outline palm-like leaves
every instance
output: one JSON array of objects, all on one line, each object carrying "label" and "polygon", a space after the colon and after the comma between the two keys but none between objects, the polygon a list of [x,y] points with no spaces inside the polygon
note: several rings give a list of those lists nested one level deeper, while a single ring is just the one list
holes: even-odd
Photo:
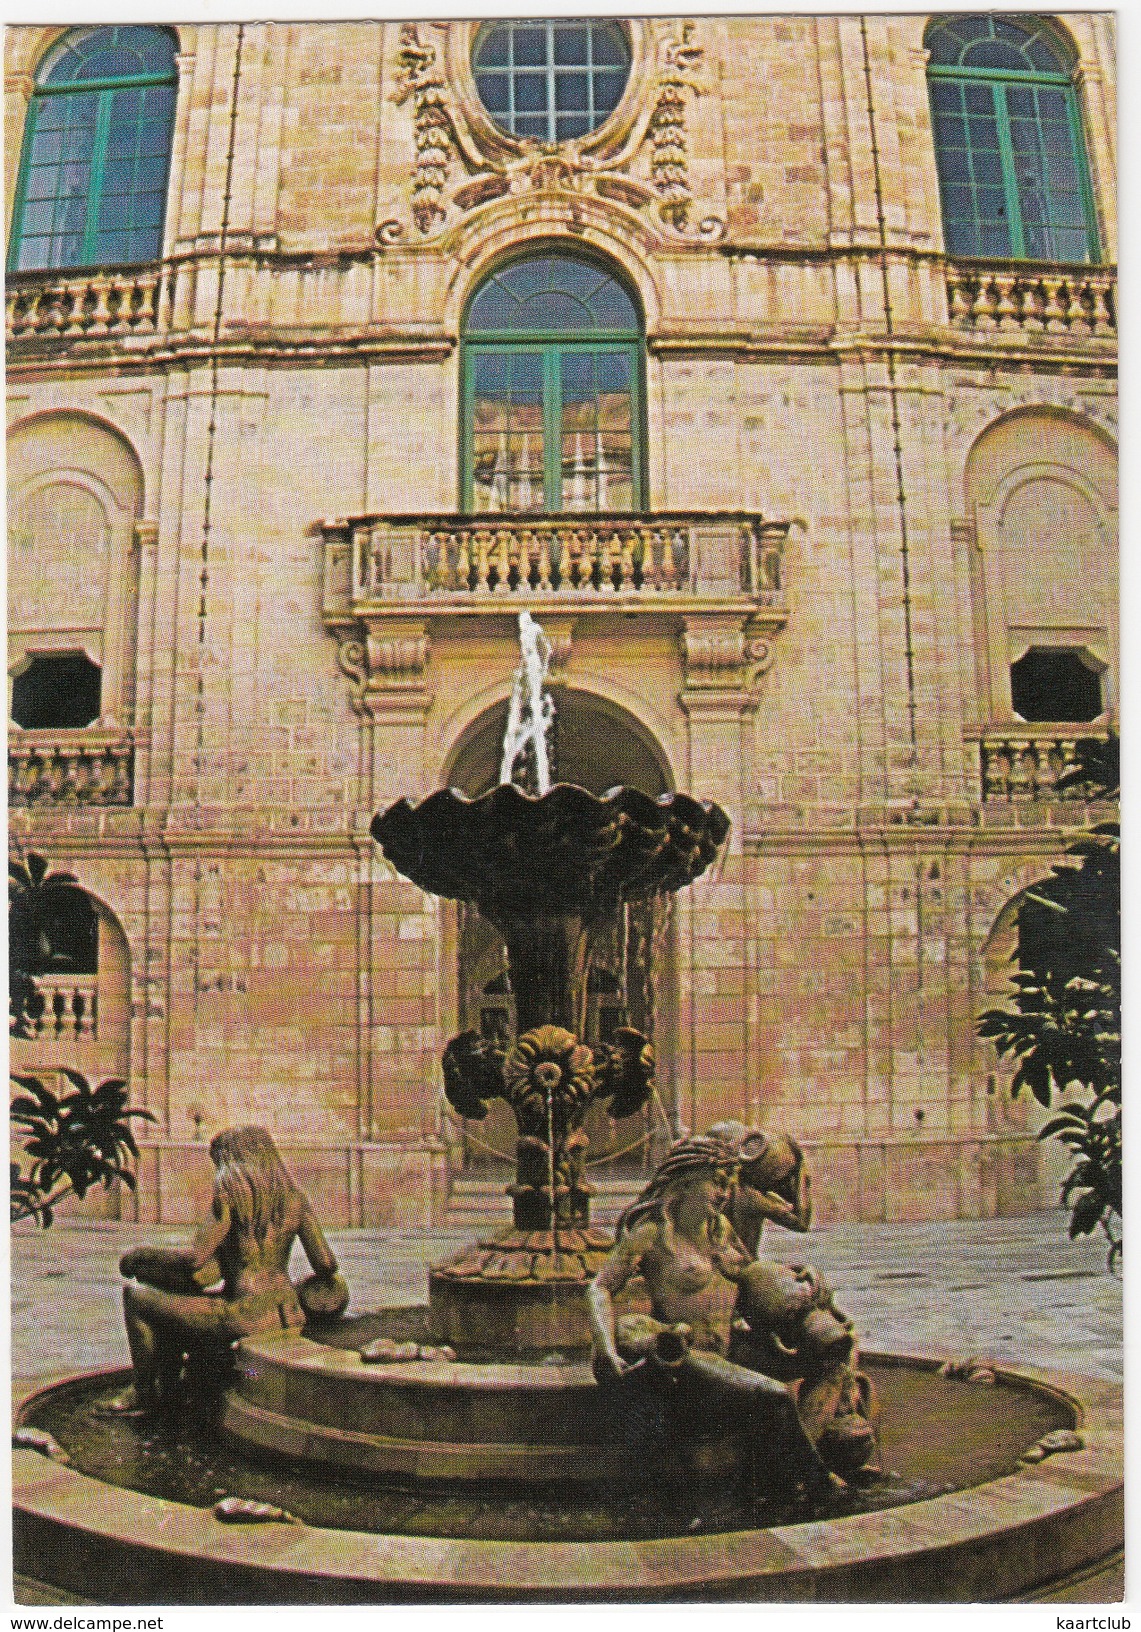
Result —
[{"label": "palm-like leaves", "polygon": [[[1027,892],[1018,911],[1013,1007],[988,1009],[977,1021],[979,1034],[992,1040],[998,1052],[1018,1059],[1011,1092],[1027,1088],[1044,1107],[1050,1105],[1054,1091],[1087,1096],[1068,1100],[1040,1132],[1039,1138],[1057,1137],[1077,1158],[1063,1185],[1060,1200],[1071,1209],[1071,1239],[1100,1225],[1110,1241],[1110,1266],[1121,1257],[1121,1239],[1115,1223],[1122,1215],[1121,1144],[1121,1084],[1120,843],[1117,823],[1103,823],[1068,848],[1067,855],[1075,861],[1055,865],[1051,876]],[[1113,739],[1079,744],[1078,763],[1064,780],[1097,798],[1116,799],[1119,787],[1119,743]]]},{"label": "palm-like leaves", "polygon": [[58,1092],[36,1076],[15,1074],[12,1079],[21,1091],[10,1101],[10,1122],[22,1137],[24,1154],[31,1165],[11,1164],[11,1220],[33,1217],[46,1228],[52,1221],[54,1207],[64,1195],[72,1191],[81,1198],[98,1183],[108,1190],[117,1180],[134,1189],[135,1177],[129,1163],[139,1155],[130,1124],[132,1118],[154,1121],[151,1112],[127,1107],[127,1084],[113,1077],[93,1087],[78,1070],[59,1069],[68,1086]]},{"label": "palm-like leaves", "polygon": [[30,1022],[34,1015],[38,992],[34,976],[48,950],[45,933],[46,897],[51,890],[77,883],[73,874],[61,872],[51,873],[46,859],[31,852],[24,858],[9,854],[10,1033],[18,1038],[32,1035]]}]

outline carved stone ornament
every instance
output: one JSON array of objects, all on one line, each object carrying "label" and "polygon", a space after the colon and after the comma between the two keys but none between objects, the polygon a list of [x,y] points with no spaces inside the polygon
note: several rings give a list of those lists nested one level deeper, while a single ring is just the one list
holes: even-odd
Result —
[{"label": "carved stone ornament", "polygon": [[[416,23],[406,23],[401,26],[398,89],[394,99],[399,105],[412,98],[416,155],[412,184],[412,214],[421,233],[427,234],[445,215],[442,199],[450,165],[455,135],[454,123],[447,105],[444,79],[436,68],[436,47],[422,43]],[[396,223],[385,223],[386,230]]]},{"label": "carved stone ornament", "polygon": [[774,656],[772,644],[765,630],[753,624],[749,618],[699,615],[687,619],[680,638],[685,674],[686,695],[692,697],[694,693],[735,694],[743,707],[753,703],[753,691],[760,677],[771,665]]},{"label": "carved stone ornament", "polygon": [[[673,236],[709,243],[724,235],[722,216],[708,213],[696,223],[689,171],[688,103],[705,89],[699,74],[705,48],[695,43],[695,21],[665,24],[674,32],[659,45],[657,71],[634,67],[643,87],[630,117],[620,117],[608,136],[556,143],[510,137],[493,124],[480,104],[466,64],[455,58],[448,67],[440,50],[422,37],[423,24],[401,24],[395,103],[412,102],[415,155],[411,185],[411,213],[420,235],[429,236],[443,227],[450,205],[463,215],[505,197],[540,192],[594,197],[636,212],[654,212],[657,226]],[[389,218],[376,229],[378,245],[395,245],[403,240],[401,222]],[[572,205],[571,231],[585,230],[585,218]],[[469,37],[465,31],[448,51],[465,51]],[[466,25],[455,23],[435,26],[463,30]]]},{"label": "carved stone ornament", "polygon": [[342,633],[337,646],[337,665],[351,683],[350,701],[355,712],[369,716],[383,710],[385,699],[402,698],[405,703],[418,700],[426,704],[425,674],[430,654],[430,639],[425,624],[404,622],[396,624],[363,620],[354,627]]}]

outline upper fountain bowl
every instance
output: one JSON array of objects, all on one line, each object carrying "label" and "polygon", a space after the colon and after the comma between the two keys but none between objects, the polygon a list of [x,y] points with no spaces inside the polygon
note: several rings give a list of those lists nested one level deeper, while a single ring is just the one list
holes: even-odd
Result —
[{"label": "upper fountain bowl", "polygon": [[416,804],[403,798],[373,819],[370,832],[393,867],[429,893],[474,904],[493,921],[504,916],[572,913],[590,919],[612,910],[620,901],[679,891],[710,866],[729,831],[730,819],[720,806],[675,791],[654,798],[624,785],[598,796],[577,785],[562,782],[536,798],[512,784],[502,784],[473,799],[454,789],[441,789]]}]

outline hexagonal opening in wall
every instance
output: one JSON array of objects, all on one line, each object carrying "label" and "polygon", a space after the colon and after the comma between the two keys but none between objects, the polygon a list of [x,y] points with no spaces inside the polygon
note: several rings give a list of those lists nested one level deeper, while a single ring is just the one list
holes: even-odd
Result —
[{"label": "hexagonal opening in wall", "polygon": [[14,677],[12,686],[11,719],[24,729],[62,729],[83,728],[98,720],[101,713],[101,668],[82,652],[35,653],[24,669]]},{"label": "hexagonal opening in wall", "polygon": [[1070,649],[1052,649],[1033,647],[1011,665],[1011,695],[1014,712],[1027,722],[1088,722],[1098,717],[1105,707],[1100,670],[1086,652]]}]

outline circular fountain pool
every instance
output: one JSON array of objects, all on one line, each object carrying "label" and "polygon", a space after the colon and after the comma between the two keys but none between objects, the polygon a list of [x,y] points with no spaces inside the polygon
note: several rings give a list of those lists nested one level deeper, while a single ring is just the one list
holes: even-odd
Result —
[{"label": "circular fountain pool", "polygon": [[[68,1467],[29,1450],[15,1451],[17,1569],[102,1602],[325,1602],[727,1598],[777,1601],[996,1600],[1027,1590],[1112,1550],[1120,1540],[1120,1390],[1090,1381],[999,1372],[992,1387],[942,1376],[934,1359],[866,1356],[882,1399],[882,1476],[854,1490],[826,1514],[795,1514],[744,1503],[713,1473],[670,1477],[668,1460],[642,1466],[640,1479],[593,1478],[487,1477],[481,1462],[470,1478],[353,1471],[351,1444],[334,1472],[318,1431],[306,1446],[298,1418],[287,1456],[262,1448],[238,1421],[245,1443],[218,1435],[215,1417],[200,1406],[167,1423],[102,1418],[96,1408],[123,1383],[119,1372],[67,1380],[25,1401],[19,1421],[52,1434],[72,1460]],[[344,1322],[329,1342],[291,1335],[246,1341],[234,1401],[269,1353],[303,1377],[359,1375],[381,1394],[416,1382],[430,1397],[423,1421],[440,1425],[430,1403],[469,1392],[473,1375],[551,1393],[593,1389],[586,1366],[459,1361],[364,1367],[354,1350],[383,1324],[381,1316]],[[272,1503],[302,1522],[227,1526],[213,1512],[222,1495]],[[1046,1434],[1077,1427],[1082,1446],[1033,1464],[1021,1459]],[[356,1433],[368,1435],[360,1404],[346,1408]],[[547,1433],[549,1417],[528,1406],[528,1419]]]}]

